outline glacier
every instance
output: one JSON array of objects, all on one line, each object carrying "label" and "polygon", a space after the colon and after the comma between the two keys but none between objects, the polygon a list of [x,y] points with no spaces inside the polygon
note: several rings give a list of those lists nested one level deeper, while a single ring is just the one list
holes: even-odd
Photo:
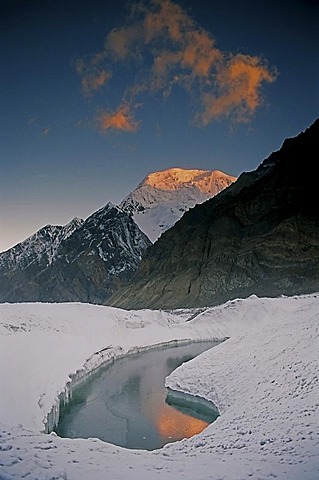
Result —
[{"label": "glacier", "polygon": [[[127,311],[109,307],[85,304],[0,304],[0,373],[1,389],[0,412],[0,480],[34,479],[101,480],[105,478],[123,480],[141,477],[171,479],[209,479],[238,480],[275,478],[294,480],[313,480],[319,477],[319,353],[319,294],[291,297],[237,299],[212,308],[171,312],[147,310]],[[107,359],[168,342],[223,338],[228,340],[179,367],[165,381],[172,390],[202,397],[216,405],[221,415],[199,435],[166,446],[153,452],[128,450],[93,439],[62,439],[53,434],[44,434],[44,419],[74,374],[87,374]]]}]

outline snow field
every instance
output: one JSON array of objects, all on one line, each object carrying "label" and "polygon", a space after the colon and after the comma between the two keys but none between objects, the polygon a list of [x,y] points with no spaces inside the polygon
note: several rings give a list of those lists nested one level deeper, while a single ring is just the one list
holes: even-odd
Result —
[{"label": "snow field", "polygon": [[[315,480],[319,477],[319,294],[298,297],[271,299],[252,297],[202,311],[190,321],[191,312],[169,313],[149,310],[132,312],[106,307],[81,304],[0,304],[0,370],[1,388],[0,411],[0,480],[28,478],[33,480],[38,479],[98,480],[106,478],[119,479],[152,478],[240,480],[248,479]],[[147,346],[174,340],[220,338],[230,337],[227,341],[180,367],[167,378],[167,386],[212,400],[222,415],[203,432],[193,438],[167,445],[163,449],[152,452],[128,450],[108,444],[96,439],[78,440],[63,439],[42,433],[44,416],[49,412],[58,393],[62,391],[71,374],[82,368],[88,371],[108,358]],[[111,350],[99,351],[111,345]]]}]

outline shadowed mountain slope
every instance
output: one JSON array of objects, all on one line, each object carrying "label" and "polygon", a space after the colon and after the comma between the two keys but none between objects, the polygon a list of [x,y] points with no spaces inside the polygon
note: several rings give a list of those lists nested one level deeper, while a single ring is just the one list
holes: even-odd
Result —
[{"label": "shadowed mountain slope", "polygon": [[318,157],[319,119],[312,126],[296,137],[285,140],[280,150],[271,154],[255,171],[242,174],[237,181],[215,197],[189,211],[148,250],[131,284],[115,293],[108,304],[125,308],[162,308],[195,307],[218,304],[232,298],[248,296],[252,294],[272,296],[300,294],[319,290],[319,205],[316,196],[318,181],[313,170]]}]

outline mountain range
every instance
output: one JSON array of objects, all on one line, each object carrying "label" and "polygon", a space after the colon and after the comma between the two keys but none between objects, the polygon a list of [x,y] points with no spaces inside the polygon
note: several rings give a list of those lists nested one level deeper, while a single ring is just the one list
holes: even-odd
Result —
[{"label": "mountain range", "polygon": [[28,301],[59,302],[74,301],[96,303],[105,303],[110,296],[119,286],[128,282],[138,267],[145,251],[152,243],[143,232],[150,233],[153,241],[164,231],[172,225],[191,207],[216,194],[236,179],[219,171],[187,170],[174,168],[151,174],[117,207],[109,203],[85,220],[75,218],[65,226],[47,225],[30,237],[7,251],[0,254],[0,302],[21,302]]},{"label": "mountain range", "polygon": [[67,302],[71,301],[107,304],[124,308],[161,308],[200,307],[218,304],[233,298],[255,294],[263,296],[293,295],[317,291],[319,284],[319,208],[315,196],[317,181],[313,171],[318,152],[319,119],[314,124],[296,137],[285,140],[280,150],[271,154],[255,171],[245,172],[237,179],[219,171],[172,169],[150,174],[117,206],[108,204],[84,220],[76,218],[64,226],[47,225],[27,239],[0,255],[0,302]]},{"label": "mountain range", "polygon": [[242,173],[238,180],[216,196],[186,212],[174,227],[165,232],[146,253],[139,268],[130,285],[118,290],[109,301],[110,305],[125,308],[159,308],[200,307],[218,304],[237,297],[246,297],[252,294],[263,296],[292,295],[319,291],[319,206],[316,198],[317,178],[313,171],[318,155],[319,119],[308,128],[296,137],[285,140],[280,150],[271,154],[255,171]]},{"label": "mountain range", "polygon": [[75,219],[65,227],[56,227],[49,224],[28,239],[0,255],[0,301],[15,302],[35,301],[48,302],[63,302],[74,301],[96,303],[103,303],[116,289],[118,283],[128,281],[137,268],[146,249],[151,243],[128,214],[112,204],[108,204],[84,220]]}]

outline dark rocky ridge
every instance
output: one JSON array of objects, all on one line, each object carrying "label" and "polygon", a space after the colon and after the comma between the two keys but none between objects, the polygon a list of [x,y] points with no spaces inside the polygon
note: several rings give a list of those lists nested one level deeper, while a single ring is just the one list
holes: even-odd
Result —
[{"label": "dark rocky ridge", "polygon": [[[74,231],[70,232],[57,242],[57,234],[61,235],[64,227],[46,226],[31,238],[39,241],[34,249],[34,242],[23,242],[23,248],[19,245],[0,255],[0,301],[15,302],[31,301],[52,302],[65,302],[74,301],[96,303],[103,303],[117,289],[119,282],[124,283],[128,281],[136,270],[139,264],[143,253],[150,244],[149,240],[139,229],[129,215],[113,205],[109,204],[90,216],[85,222],[77,224]],[[57,245],[53,253],[52,244]]]},{"label": "dark rocky ridge", "polygon": [[313,171],[318,157],[319,119],[311,127],[296,137],[286,140],[279,151],[273,153],[253,172],[242,174],[236,182],[215,197],[189,211],[149,249],[138,271],[131,284],[115,293],[107,304],[124,308],[163,308],[196,307],[214,305],[238,297],[244,297],[254,294],[261,296],[271,296],[301,294],[319,290],[319,205],[315,193],[318,187],[318,181]]}]

